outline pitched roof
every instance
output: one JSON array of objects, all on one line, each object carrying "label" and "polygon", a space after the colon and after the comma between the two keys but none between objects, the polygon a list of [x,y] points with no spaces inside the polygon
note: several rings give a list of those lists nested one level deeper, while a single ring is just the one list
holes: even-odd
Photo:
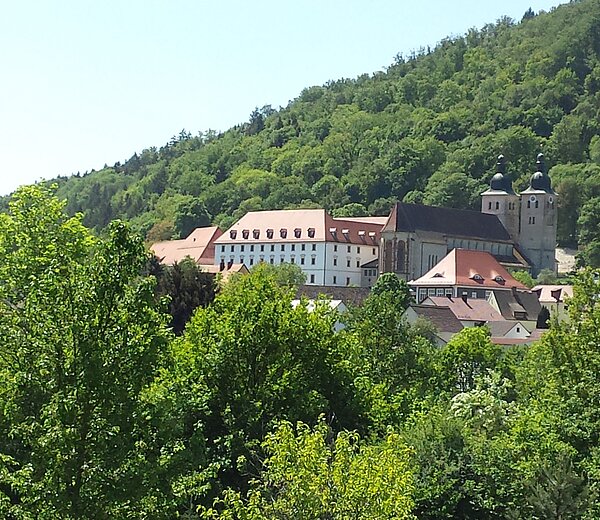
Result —
[{"label": "pitched roof", "polygon": [[501,315],[487,300],[474,298],[464,300],[460,298],[441,296],[429,296],[421,305],[428,305],[430,301],[433,306],[444,306],[450,309],[457,319],[464,321],[475,321],[479,322],[498,321],[503,319]]},{"label": "pitched roof", "polygon": [[463,326],[451,310],[447,307],[442,307],[427,305],[411,305],[410,307],[418,316],[431,322],[439,332],[445,332],[456,333],[463,329]]},{"label": "pitched roof", "polygon": [[511,242],[510,236],[496,215],[482,213],[477,211],[455,209],[397,202],[394,207],[382,231],[423,231],[436,232],[451,236],[477,238],[487,240]]},{"label": "pitched roof", "polygon": [[365,299],[369,296],[370,288],[366,287],[349,287],[327,286],[303,285],[298,288],[296,294],[297,298],[305,297],[312,300],[316,299],[321,295],[331,298],[333,300],[341,300],[346,304],[350,304],[354,306],[358,306],[362,304]]},{"label": "pitched roof", "polygon": [[536,293],[541,304],[564,302],[564,298],[573,298],[573,286],[569,285],[538,285],[533,287],[532,292]]},{"label": "pitched roof", "polygon": [[526,332],[525,336],[529,337],[530,334],[526,327],[518,321],[502,320],[497,321],[491,321],[486,324],[490,331],[491,337],[497,338],[506,336],[509,332],[520,324]]},{"label": "pitched roof", "polygon": [[249,212],[240,219],[217,240],[217,244],[225,244],[246,242],[305,242],[309,241],[349,243],[358,245],[375,246],[379,243],[379,238],[382,226],[377,220],[371,221],[375,217],[340,219],[334,218],[323,209],[296,209],[292,210],[257,211]]},{"label": "pitched roof", "polygon": [[[541,309],[541,306],[536,294],[529,291],[515,291],[494,291],[493,297],[495,298],[500,312],[504,318],[509,320],[520,319],[531,321],[535,321]],[[522,314],[523,317],[518,317]]]},{"label": "pitched roof", "polygon": [[224,233],[216,226],[195,228],[190,235],[184,239],[159,242],[152,244],[150,248],[163,264],[171,265],[182,260],[188,256],[198,263],[213,263],[214,259],[214,246],[215,240]]},{"label": "pitched roof", "polygon": [[483,251],[476,251],[456,248],[451,251],[430,270],[418,279],[410,282],[409,285],[422,286],[460,286],[484,288],[487,290],[517,288],[527,290],[525,286],[512,277],[508,272],[490,253]]}]

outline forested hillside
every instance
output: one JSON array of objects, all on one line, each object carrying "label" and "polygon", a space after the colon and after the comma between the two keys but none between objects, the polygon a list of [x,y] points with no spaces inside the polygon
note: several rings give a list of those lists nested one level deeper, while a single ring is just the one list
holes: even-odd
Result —
[{"label": "forested hillside", "polygon": [[433,49],[422,49],[409,56],[398,55],[386,71],[307,88],[286,107],[276,111],[268,106],[253,111],[248,122],[220,133],[210,131],[194,137],[184,130],[161,149],[150,148],[133,155],[127,162],[79,176],[60,179],[59,195],[67,198],[69,212],[83,211],[85,224],[100,230],[113,218],[125,218],[151,240],[184,235],[193,227],[211,221],[224,227],[249,210],[323,206],[339,215],[386,214],[392,202],[398,199],[464,208],[479,206],[479,194],[493,173],[496,154],[503,153],[508,159],[508,171],[522,188],[533,171],[536,153],[544,150],[560,200],[559,240],[563,244],[599,244],[600,182],[600,0],[580,0],[559,7],[547,14],[527,11],[520,22],[504,18],[461,36],[444,39]]}]

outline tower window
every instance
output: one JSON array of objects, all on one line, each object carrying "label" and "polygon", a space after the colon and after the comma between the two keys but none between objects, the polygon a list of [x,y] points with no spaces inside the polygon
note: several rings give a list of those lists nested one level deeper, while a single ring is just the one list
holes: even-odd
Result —
[{"label": "tower window", "polygon": [[535,208],[538,208],[539,206],[539,202],[537,199],[535,202]]},{"label": "tower window", "polygon": [[490,200],[488,204],[488,209],[490,209],[491,211],[492,207],[492,203]]},{"label": "tower window", "polygon": [[495,204],[495,207],[497,211],[499,208],[499,203],[498,200]]}]

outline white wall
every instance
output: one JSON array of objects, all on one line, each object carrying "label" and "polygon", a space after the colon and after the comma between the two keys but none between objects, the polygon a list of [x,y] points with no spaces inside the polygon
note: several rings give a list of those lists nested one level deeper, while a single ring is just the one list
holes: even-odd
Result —
[{"label": "white wall", "polygon": [[371,244],[353,244],[325,242],[303,242],[293,243],[278,241],[260,242],[254,243],[217,244],[215,254],[215,265],[219,265],[222,259],[226,262],[243,263],[249,268],[261,261],[277,265],[284,262],[297,264],[307,276],[307,284],[316,285],[360,286],[362,270],[360,266],[378,257],[378,246]]}]

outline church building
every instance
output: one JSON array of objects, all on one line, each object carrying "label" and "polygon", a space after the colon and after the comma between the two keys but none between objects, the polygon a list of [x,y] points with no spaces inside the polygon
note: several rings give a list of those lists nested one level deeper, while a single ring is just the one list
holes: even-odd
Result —
[{"label": "church building", "polygon": [[538,154],[535,173],[531,177],[529,187],[518,195],[514,192],[510,178],[506,175],[504,156],[499,156],[495,175],[491,179],[490,188],[483,193],[481,212],[428,206],[416,204],[396,203],[381,233],[381,241],[379,263],[382,272],[394,272],[407,281],[417,279],[427,272],[453,249],[457,248],[489,252],[504,268],[527,269],[535,276],[542,269],[556,270],[555,255],[557,224],[556,197],[544,164],[543,155]]}]

